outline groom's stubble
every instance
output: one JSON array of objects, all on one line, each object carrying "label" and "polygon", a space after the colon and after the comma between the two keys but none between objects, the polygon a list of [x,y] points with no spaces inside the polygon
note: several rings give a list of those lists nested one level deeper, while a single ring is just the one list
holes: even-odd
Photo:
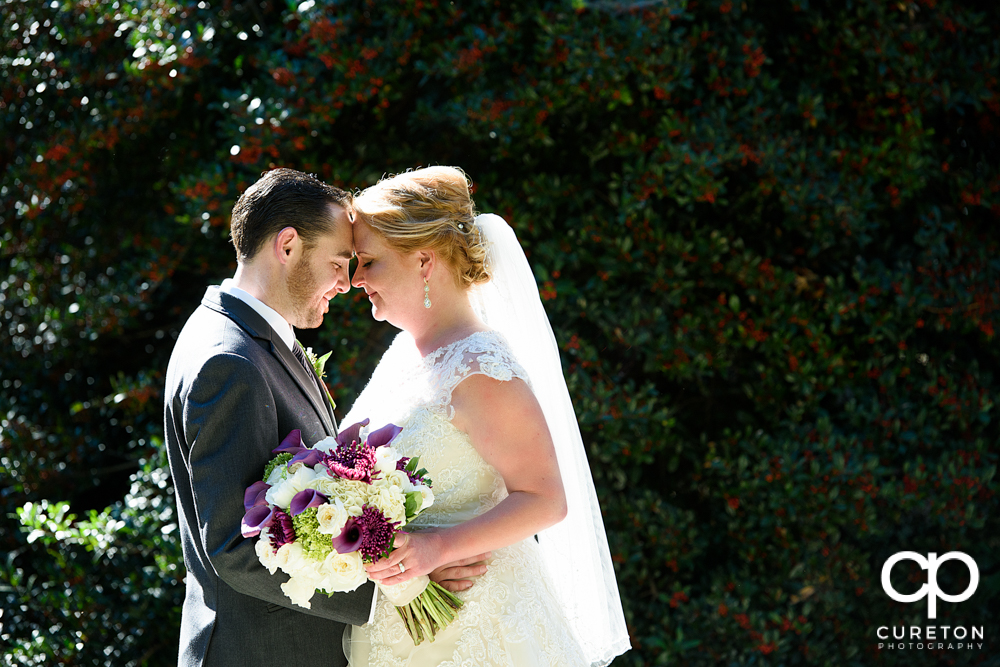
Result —
[{"label": "groom's stubble", "polygon": [[297,262],[290,272],[287,283],[287,288],[296,328],[316,328],[322,324],[325,311],[323,299],[319,297],[321,287],[312,269],[310,260],[314,249],[307,246]]}]

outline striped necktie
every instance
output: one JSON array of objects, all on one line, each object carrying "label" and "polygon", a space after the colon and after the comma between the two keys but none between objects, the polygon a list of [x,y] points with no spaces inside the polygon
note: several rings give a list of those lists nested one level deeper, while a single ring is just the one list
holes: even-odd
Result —
[{"label": "striped necktie", "polygon": [[315,378],[315,372],[312,366],[307,359],[302,348],[296,341],[293,345],[292,350],[293,354],[306,371],[309,376]]}]

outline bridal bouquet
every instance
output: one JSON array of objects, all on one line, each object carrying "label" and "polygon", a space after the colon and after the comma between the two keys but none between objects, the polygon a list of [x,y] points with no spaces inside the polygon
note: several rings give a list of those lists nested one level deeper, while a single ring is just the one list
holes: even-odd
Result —
[{"label": "bridal bouquet", "polygon": [[[368,419],[344,429],[338,436],[325,438],[310,448],[303,445],[300,430],[293,430],[273,452],[276,456],[266,465],[262,479],[247,488],[244,498],[245,514],[240,528],[244,537],[258,536],[255,553],[272,575],[279,569],[291,577],[280,588],[295,605],[310,609],[312,594],[354,591],[368,579],[364,564],[375,562],[391,553],[397,532],[435,501],[426,470],[419,468],[419,457],[401,457],[390,445],[402,429],[391,424],[365,435]],[[435,634],[453,620],[462,601],[424,576],[395,586],[380,586],[399,613],[416,645],[426,638],[433,642]]]}]

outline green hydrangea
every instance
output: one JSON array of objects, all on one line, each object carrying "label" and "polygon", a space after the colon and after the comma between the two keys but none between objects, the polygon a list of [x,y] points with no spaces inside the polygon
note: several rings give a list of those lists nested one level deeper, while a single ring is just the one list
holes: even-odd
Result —
[{"label": "green hydrangea", "polygon": [[266,481],[270,476],[271,472],[279,465],[285,465],[293,456],[291,453],[285,452],[279,454],[275,457],[266,465],[262,479]]},{"label": "green hydrangea", "polygon": [[333,551],[331,536],[319,532],[319,525],[317,517],[317,507],[307,509],[292,519],[297,541],[301,544],[306,555],[317,560],[322,560]]}]

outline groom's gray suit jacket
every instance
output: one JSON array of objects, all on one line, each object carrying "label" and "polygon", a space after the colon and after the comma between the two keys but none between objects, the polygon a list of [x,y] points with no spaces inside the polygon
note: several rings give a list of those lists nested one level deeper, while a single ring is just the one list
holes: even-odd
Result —
[{"label": "groom's gray suit jacket", "polygon": [[301,429],[303,442],[310,445],[336,432],[335,417],[312,372],[307,372],[265,320],[246,303],[211,286],[179,335],[168,366],[165,392],[165,437],[179,514],[179,525],[187,574],[180,638],[179,665],[209,667],[288,664],[343,666],[342,636],[345,623],[360,625],[368,621],[373,595],[371,582],[352,593],[313,596],[310,611],[293,605],[279,587],[289,578],[279,571],[272,576],[259,562],[254,549],[257,538],[244,539],[240,533],[245,488],[260,479],[273,450],[292,429]]}]

